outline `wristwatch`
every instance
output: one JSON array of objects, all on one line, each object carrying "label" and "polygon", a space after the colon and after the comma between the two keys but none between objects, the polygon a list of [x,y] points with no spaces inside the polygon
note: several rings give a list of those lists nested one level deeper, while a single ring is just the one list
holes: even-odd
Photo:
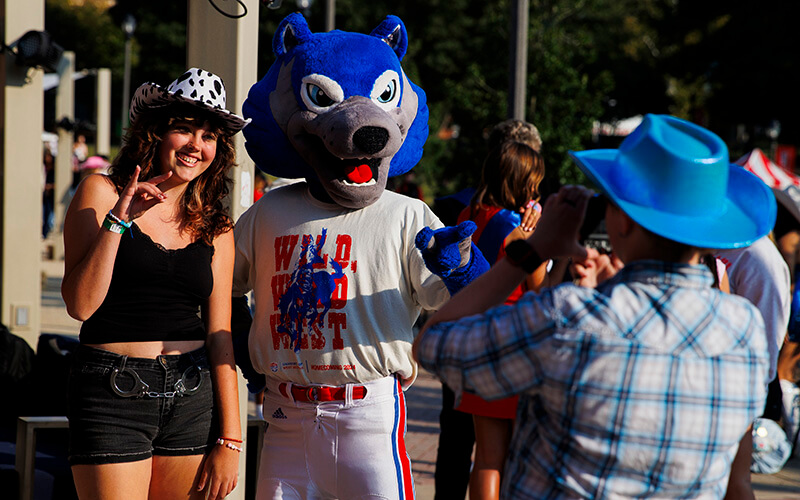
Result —
[{"label": "wristwatch", "polygon": [[538,255],[533,247],[524,239],[517,239],[505,246],[506,259],[514,266],[522,268],[525,272],[529,274],[536,270],[541,265],[543,261]]}]

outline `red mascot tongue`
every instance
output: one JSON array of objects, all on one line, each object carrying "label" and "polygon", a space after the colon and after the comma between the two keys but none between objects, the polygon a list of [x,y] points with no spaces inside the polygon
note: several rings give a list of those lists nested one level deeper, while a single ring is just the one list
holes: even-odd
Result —
[{"label": "red mascot tongue", "polygon": [[357,183],[365,183],[369,181],[372,177],[372,172],[369,166],[365,164],[362,164],[357,166],[350,166],[346,167],[345,172],[346,178],[352,182]]}]

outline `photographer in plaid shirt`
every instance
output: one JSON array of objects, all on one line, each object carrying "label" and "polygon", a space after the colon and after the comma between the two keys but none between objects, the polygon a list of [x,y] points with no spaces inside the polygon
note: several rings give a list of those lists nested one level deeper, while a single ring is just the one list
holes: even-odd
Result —
[{"label": "photographer in plaid shirt", "polygon": [[[763,318],[748,300],[713,289],[711,272],[698,260],[705,249],[745,247],[767,233],[775,221],[776,200],[763,182],[740,167],[729,164],[727,148],[721,138],[694,124],[666,115],[647,115],[640,126],[615,150],[595,150],[572,153],[573,158],[607,198],[606,225],[614,253],[626,265],[619,271],[606,257],[580,245],[577,236],[591,192],[579,186],[566,187],[547,201],[536,231],[481,276],[454,297],[433,316],[415,342],[415,355],[422,366],[441,377],[458,395],[469,390],[488,400],[520,394],[517,421],[503,477],[501,498],[721,498],[725,496],[732,460],[751,422],[764,408],[769,362]],[[571,256],[580,281],[525,294],[515,305],[501,305],[507,294],[545,259]]]}]

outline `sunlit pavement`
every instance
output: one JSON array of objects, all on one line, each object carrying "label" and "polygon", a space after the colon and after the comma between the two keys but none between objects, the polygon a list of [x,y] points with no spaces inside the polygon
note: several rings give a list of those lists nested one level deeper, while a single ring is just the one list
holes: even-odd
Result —
[{"label": "sunlit pavement", "polygon": [[408,410],[406,441],[407,450],[412,460],[412,469],[415,485],[416,499],[421,500],[431,500],[434,495],[434,481],[433,477],[438,443],[439,423],[439,414],[441,407],[441,383],[428,372],[421,371],[415,383],[406,393],[406,401]]}]

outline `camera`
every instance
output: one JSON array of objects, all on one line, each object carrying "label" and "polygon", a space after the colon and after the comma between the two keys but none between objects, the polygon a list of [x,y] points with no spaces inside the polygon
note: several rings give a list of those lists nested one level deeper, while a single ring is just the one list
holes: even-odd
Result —
[{"label": "camera", "polygon": [[585,216],[584,221],[579,231],[579,240],[583,246],[595,249],[601,253],[611,253],[611,246],[605,226],[605,216],[607,201],[606,197],[601,194],[595,194],[589,200]]}]

